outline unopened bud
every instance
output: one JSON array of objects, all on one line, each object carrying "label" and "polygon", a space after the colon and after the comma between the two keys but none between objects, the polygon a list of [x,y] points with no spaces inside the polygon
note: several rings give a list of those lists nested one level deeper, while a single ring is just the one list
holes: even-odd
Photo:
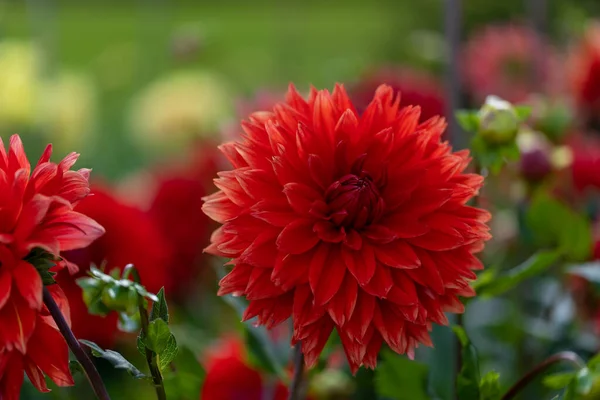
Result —
[{"label": "unopened bud", "polygon": [[479,118],[479,130],[478,134],[487,142],[496,145],[507,144],[513,141],[518,133],[521,122],[517,113],[512,104],[495,96],[488,96],[485,103],[480,110],[478,114]]}]

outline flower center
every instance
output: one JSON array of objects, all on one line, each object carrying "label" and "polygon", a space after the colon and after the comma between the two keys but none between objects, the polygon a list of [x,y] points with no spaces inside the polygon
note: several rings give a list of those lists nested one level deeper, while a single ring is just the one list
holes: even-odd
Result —
[{"label": "flower center", "polygon": [[325,198],[332,212],[331,219],[336,225],[346,227],[351,227],[355,229],[359,229],[370,224],[382,215],[384,207],[383,201],[380,195],[377,187],[368,173],[363,172],[358,176],[354,174],[345,175],[337,181],[330,185],[325,194]]}]

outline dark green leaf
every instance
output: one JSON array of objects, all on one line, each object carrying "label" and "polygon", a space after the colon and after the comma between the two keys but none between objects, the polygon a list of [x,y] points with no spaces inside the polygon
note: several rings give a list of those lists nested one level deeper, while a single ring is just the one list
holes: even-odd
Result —
[{"label": "dark green leaf", "polygon": [[490,371],[481,379],[480,386],[480,400],[500,400],[501,396],[501,392],[499,380],[500,376],[498,372],[494,371]]},{"label": "dark green leaf", "polygon": [[132,364],[127,360],[119,353],[112,350],[104,350],[94,343],[86,340],[80,340],[81,343],[85,345],[91,349],[93,355],[98,358],[102,358],[108,361],[112,364],[114,368],[126,370],[132,376],[137,379],[144,379],[147,377],[142,373]]},{"label": "dark green leaf", "polygon": [[562,252],[556,251],[540,251],[532,256],[520,265],[499,276],[491,276],[491,274],[484,275],[484,279],[476,281],[473,286],[478,293],[479,297],[486,298],[500,295],[513,288],[525,280],[540,274],[559,260]]},{"label": "dark green leaf", "polygon": [[84,372],[83,368],[79,362],[75,360],[70,360],[69,363],[69,369],[72,375],[76,375],[78,373],[85,375],[85,370]]},{"label": "dark green leaf", "polygon": [[545,376],[542,381],[545,386],[549,388],[554,390],[558,390],[566,388],[571,382],[575,378],[576,372],[567,372],[565,373],[558,373],[550,375]]},{"label": "dark green leaf", "polygon": [[[269,336],[265,329],[261,327],[254,327],[251,321],[244,322],[247,336],[252,336],[252,339],[249,343],[249,348],[253,356],[252,360],[256,362],[265,362],[259,366],[266,371],[270,371],[281,377],[288,377],[283,367],[284,363],[276,355]],[[221,297],[236,310],[238,314],[242,317],[246,308],[246,304],[238,297],[228,295]]]},{"label": "dark green leaf", "polygon": [[462,369],[457,377],[456,386],[457,396],[459,400],[471,400],[480,398],[480,376],[478,358],[476,349],[471,343],[464,329],[459,326],[454,326],[453,330],[457,336],[462,346]]},{"label": "dark green leaf", "polygon": [[177,355],[172,363],[172,370],[165,370],[163,375],[165,388],[168,399],[187,400],[198,400],[200,397],[200,390],[205,376],[205,372],[198,360],[195,354],[186,347],[181,347]]},{"label": "dark green leaf", "polygon": [[147,336],[143,338],[145,345],[151,350],[157,354],[161,354],[165,350],[172,335],[169,328],[167,324],[163,319],[157,319],[149,323]]},{"label": "dark green leaf", "polygon": [[381,353],[382,360],[375,372],[375,385],[377,393],[380,397],[397,400],[428,400],[430,397],[427,392],[427,383],[428,369],[426,365],[410,360],[403,356],[398,355],[388,350]]},{"label": "dark green leaf", "polygon": [[160,317],[164,322],[169,323],[169,319],[168,306],[165,297],[164,292],[164,288],[161,288],[156,297],[158,300],[154,302],[151,312],[150,317],[150,321],[153,321]]}]

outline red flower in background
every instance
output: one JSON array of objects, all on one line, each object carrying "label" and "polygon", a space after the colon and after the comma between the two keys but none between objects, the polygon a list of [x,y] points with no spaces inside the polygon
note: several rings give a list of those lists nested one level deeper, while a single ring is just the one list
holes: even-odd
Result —
[{"label": "red flower in background", "polygon": [[576,189],[580,191],[590,188],[600,189],[600,141],[596,138],[577,135],[570,139],[570,147],[572,151],[572,160],[571,171],[573,183]]},{"label": "red flower in background", "polygon": [[122,270],[127,264],[133,263],[139,271],[143,283],[151,292],[156,292],[164,285],[168,294],[174,288],[175,281],[168,268],[171,258],[170,247],[162,233],[147,214],[141,210],[122,202],[111,194],[107,189],[94,187],[92,194],[77,205],[77,211],[94,219],[103,225],[106,230],[106,234],[86,248],[73,252],[69,252],[65,255],[82,269],[75,276],[62,272],[56,278],[65,291],[71,303],[74,334],[79,338],[91,340],[105,347],[111,347],[115,336],[117,325],[117,316],[112,314],[105,318],[89,315],[87,308],[82,299],[81,289],[76,284],[76,279],[85,275],[92,263],[99,266],[105,262],[108,270],[118,267]]},{"label": "red flower in background", "polygon": [[382,84],[386,84],[393,88],[394,93],[401,93],[401,101],[405,104],[409,104],[421,107],[421,122],[436,116],[444,115],[446,112],[446,103],[442,88],[435,78],[427,75],[420,72],[407,69],[400,69],[388,68],[372,72],[364,77],[350,92],[353,103],[358,111],[361,112],[369,105],[377,88]]},{"label": "red flower in background", "polygon": [[594,23],[587,31],[582,41],[575,46],[571,51],[569,58],[568,73],[572,93],[579,106],[587,113],[600,111],[600,23]]},{"label": "red flower in background", "polygon": [[[261,400],[265,398],[276,400],[287,400],[287,388],[280,382],[269,384],[259,371],[249,366],[243,359],[244,348],[241,342],[235,339],[229,339],[213,350],[205,363],[206,375],[201,392],[200,400]],[[264,397],[267,391],[271,391],[268,397]]]},{"label": "red flower in background", "polygon": [[[73,210],[73,206],[89,193],[88,179],[90,170],[69,171],[79,156],[73,152],[58,164],[50,162],[51,146],[47,147],[32,172],[19,135],[13,135],[10,140],[10,147],[7,153],[0,139],[0,328],[0,351],[26,354],[30,340],[36,328],[37,317],[42,308],[42,281],[34,266],[35,260],[23,260],[37,247],[57,256],[61,251],[84,247],[104,233],[103,228],[90,218]],[[77,267],[67,262],[61,262],[59,268],[67,264],[72,272]]]},{"label": "red flower in background", "polygon": [[307,101],[291,86],[285,103],[276,105],[272,112],[253,113],[242,125],[245,133],[239,141],[225,144],[221,148],[234,167],[233,171],[220,172],[215,182],[220,191],[206,198],[203,210],[223,226],[214,232],[206,252],[231,259],[232,270],[220,283],[220,294],[244,295],[250,302],[243,319],[258,317],[258,323],[272,328],[293,316],[295,342],[301,341],[307,364],[314,365],[333,329],[337,329],[353,372],[361,365],[375,367],[379,350],[384,340],[395,352],[412,354],[419,343],[431,345],[429,333],[432,323],[447,324],[446,312],[462,312],[464,308],[458,297],[475,295],[468,282],[475,278],[473,270],[483,266],[473,254],[482,250],[484,241],[490,238],[487,225],[489,212],[465,205],[477,193],[483,182],[480,175],[464,173],[469,161],[467,151],[452,153],[450,146],[440,141],[445,125],[443,119],[436,117],[421,123],[419,107],[401,107],[392,87],[384,86],[378,88],[372,101],[362,114],[357,113],[342,86],[337,86],[333,92],[312,90]]},{"label": "red flower in background", "polygon": [[[43,307],[35,317],[35,328],[24,353],[15,349],[0,351],[0,400],[19,400],[25,372],[33,385],[41,392],[49,392],[44,376],[45,374],[59,387],[75,385],[69,369],[69,351],[65,341],[55,324],[47,309]],[[55,299],[67,321],[69,321],[69,308],[66,299],[57,285],[52,285],[48,288]]]},{"label": "red flower in background", "polygon": [[[465,48],[461,63],[464,83],[469,93],[479,102],[483,101],[491,93],[511,102],[520,102],[526,100],[531,94],[536,92],[537,86],[536,80],[532,79],[534,72],[541,81],[546,92],[554,93],[558,91],[562,75],[559,79],[560,68],[555,51],[543,38],[538,37],[534,31],[527,27],[514,25],[504,26],[487,26],[470,38]],[[535,71],[536,65],[536,58],[538,54],[543,58],[542,71]]]}]

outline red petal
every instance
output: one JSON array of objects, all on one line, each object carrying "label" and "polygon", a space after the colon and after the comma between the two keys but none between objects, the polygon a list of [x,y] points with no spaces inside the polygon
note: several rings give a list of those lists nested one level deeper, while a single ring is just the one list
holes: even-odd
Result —
[{"label": "red petal", "polygon": [[37,312],[29,307],[26,302],[22,299],[20,295],[16,295],[13,289],[11,297],[6,304],[0,311],[0,326],[3,326],[0,330],[0,343],[4,344],[9,350],[14,348],[23,354],[27,352],[27,343],[34,331],[36,323],[36,318]]},{"label": "red petal", "polygon": [[9,358],[7,366],[0,382],[0,396],[3,396],[2,400],[20,400],[20,393],[24,378],[23,356],[17,352],[13,352],[12,355],[8,355]]},{"label": "red petal", "polygon": [[344,279],[346,272],[346,267],[344,263],[340,258],[339,251],[330,251],[326,263],[320,267],[323,269],[320,275],[317,286],[313,290],[315,306],[319,307],[329,302],[338,291]]},{"label": "red petal", "polygon": [[279,250],[280,251],[287,254],[301,254],[313,248],[319,241],[318,236],[313,231],[313,222],[308,220],[303,220],[299,219],[289,224],[282,230],[277,239],[276,243]]},{"label": "red petal", "polygon": [[16,267],[13,269],[12,274],[17,287],[30,308],[37,310],[40,310],[42,305],[42,299],[43,285],[39,274],[33,266],[27,262],[23,261],[19,261]]},{"label": "red petal", "polygon": [[308,215],[313,203],[318,200],[322,200],[323,196],[318,191],[307,185],[300,183],[295,182],[291,183],[287,183],[284,187],[283,192],[286,196],[289,204],[295,212],[304,215]]},{"label": "red petal", "polygon": [[8,272],[6,268],[0,268],[0,309],[2,309],[6,303],[10,296],[11,292],[12,279],[12,275]]},{"label": "red petal", "polygon": [[358,286],[355,279],[350,274],[346,274],[344,281],[339,291],[329,303],[328,306],[328,312],[334,322],[339,326],[343,326],[351,317],[354,311],[356,305],[358,293]]},{"label": "red petal", "polygon": [[372,278],[374,276],[376,267],[375,254],[372,246],[365,244],[360,251],[357,252],[346,249],[342,249],[342,257],[346,266],[350,272],[356,279],[358,283],[362,286],[366,285]]},{"label": "red petal", "polygon": [[31,340],[28,347],[28,356],[58,387],[74,386],[74,381],[71,375],[69,367],[69,351],[66,343],[60,332],[42,321],[38,320],[36,328],[34,340]]},{"label": "red petal", "polygon": [[43,373],[41,369],[27,357],[25,357],[24,362],[24,369],[29,379],[33,385],[39,391],[44,393],[50,392],[46,384],[45,378]]},{"label": "red petal", "polygon": [[405,269],[410,269],[417,268],[422,264],[412,247],[401,239],[388,244],[382,245],[374,246],[376,255],[378,260],[389,267]]},{"label": "red petal", "polygon": [[282,257],[278,257],[271,275],[273,282],[284,290],[289,290],[298,285],[308,283],[309,267],[313,255],[311,251],[300,255],[294,255],[290,254]]}]

